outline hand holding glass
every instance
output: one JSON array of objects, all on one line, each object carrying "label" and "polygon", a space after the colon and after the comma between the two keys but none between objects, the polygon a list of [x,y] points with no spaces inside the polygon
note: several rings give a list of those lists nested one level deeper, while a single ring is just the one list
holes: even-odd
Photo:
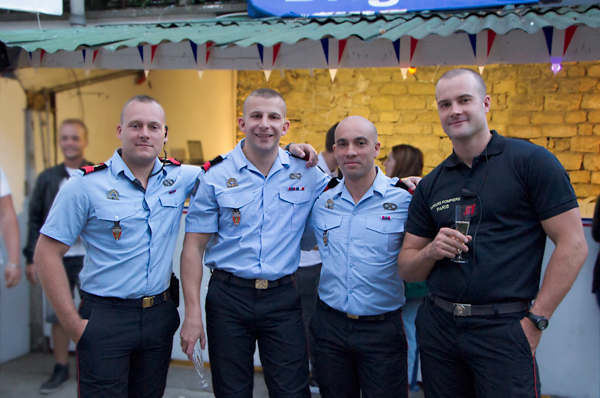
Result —
[{"label": "hand holding glass", "polygon": [[200,388],[208,388],[208,382],[204,375],[204,364],[203,355],[199,339],[194,346],[193,355],[193,362],[198,373],[200,377]]},{"label": "hand holding glass", "polygon": [[[455,208],[455,229],[463,235],[467,236],[470,223],[471,210],[471,206],[457,205]],[[462,257],[462,250],[458,249],[458,256],[450,260],[458,263],[467,263],[468,261]]]}]

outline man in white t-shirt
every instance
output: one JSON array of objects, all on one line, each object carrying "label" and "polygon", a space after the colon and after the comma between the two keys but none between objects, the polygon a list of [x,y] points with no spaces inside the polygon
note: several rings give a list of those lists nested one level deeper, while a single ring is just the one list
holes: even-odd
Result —
[{"label": "man in white t-shirt", "polygon": [[[87,128],[81,120],[75,119],[67,119],[61,124],[59,131],[58,144],[64,156],[64,162],[46,170],[39,175],[30,202],[27,244],[23,250],[27,262],[26,271],[27,279],[35,286],[38,282],[33,257],[40,230],[46,219],[56,196],[59,190],[73,173],[80,167],[92,165],[84,159],[84,148],[88,146]],[[51,393],[62,387],[69,378],[68,363],[68,351],[70,340],[66,331],[59,321],[50,303],[46,300],[46,306],[45,320],[52,324],[52,339],[54,346],[55,367],[51,378],[40,386],[40,393],[45,394]],[[72,294],[75,286],[79,286],[79,274],[82,268],[85,255],[85,249],[79,237],[65,255],[63,261]]]},{"label": "man in white t-shirt", "polygon": [[[305,251],[301,251],[301,256],[298,270],[295,275],[295,281],[301,297],[302,315],[309,346],[310,374],[309,386],[312,393],[319,393],[318,384],[316,378],[316,366],[314,354],[315,350],[315,342],[314,337],[308,328],[313,315],[315,313],[318,296],[317,288],[319,284],[322,261],[318,250],[315,246],[315,250]],[[335,130],[338,124],[338,122],[327,131],[325,146],[326,148],[325,152],[319,153],[317,166],[326,174],[333,178],[338,176],[338,164],[333,152],[333,146],[335,142]]]},{"label": "man in white t-shirt", "polygon": [[[19,248],[20,244],[19,237],[19,232],[17,216],[13,205],[11,192],[6,175],[0,167],[0,229],[8,254],[8,262],[4,267],[5,286],[9,288],[16,286],[19,282],[21,277],[21,273],[19,257]],[[4,257],[0,256],[0,265]]]}]

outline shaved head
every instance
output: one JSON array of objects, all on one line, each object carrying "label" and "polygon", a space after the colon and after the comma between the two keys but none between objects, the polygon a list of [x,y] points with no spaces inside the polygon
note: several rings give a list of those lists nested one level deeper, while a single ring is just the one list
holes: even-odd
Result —
[{"label": "shaved head", "polygon": [[378,138],[377,130],[375,126],[372,122],[365,118],[360,116],[349,116],[341,121],[336,128],[336,141],[338,137],[337,131],[340,130],[340,127],[352,127],[360,130],[369,135],[368,138],[371,139],[372,143],[376,143]]},{"label": "shaved head", "polygon": [[470,76],[474,79],[476,85],[476,89],[479,96],[482,101],[486,96],[486,86],[485,82],[479,73],[470,69],[462,68],[459,68],[448,71],[441,76],[438,82],[444,80],[450,80],[458,76],[466,74]]}]

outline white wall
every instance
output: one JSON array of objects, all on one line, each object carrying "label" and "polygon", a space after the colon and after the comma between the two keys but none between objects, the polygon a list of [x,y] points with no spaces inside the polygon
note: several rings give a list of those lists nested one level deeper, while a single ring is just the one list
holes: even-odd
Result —
[{"label": "white wall", "polygon": [[[19,219],[20,234],[22,245],[25,239],[26,227],[26,208],[24,187],[25,175],[25,119],[26,97],[17,81],[0,78],[0,165],[4,170],[10,183],[14,205]],[[27,353],[30,347],[29,326],[29,295],[28,284],[23,277],[19,285],[11,289],[4,288],[3,267],[0,285],[0,363]],[[5,249],[2,242],[0,248],[0,255],[3,261],[7,261]]]}]

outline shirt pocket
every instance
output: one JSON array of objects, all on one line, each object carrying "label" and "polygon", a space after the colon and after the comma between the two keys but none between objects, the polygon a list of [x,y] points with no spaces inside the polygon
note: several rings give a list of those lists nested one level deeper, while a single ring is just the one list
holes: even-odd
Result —
[{"label": "shirt pocket", "polygon": [[368,218],[366,221],[366,240],[369,247],[372,259],[380,263],[389,261],[393,257],[397,257],[403,241],[404,235],[404,220],[393,216],[385,215],[386,218]]},{"label": "shirt pocket", "polygon": [[340,216],[327,216],[314,221],[317,244],[319,249],[320,254],[323,259],[334,259],[339,256],[343,248],[342,244],[343,240],[341,229],[341,225],[343,218]]},{"label": "shirt pocket", "polygon": [[279,191],[279,222],[282,230],[288,232],[295,232],[304,227],[309,213],[312,206],[311,199],[311,190],[289,190],[282,187]]},{"label": "shirt pocket", "polygon": [[[105,206],[95,207],[95,214],[100,223],[98,233],[102,235],[109,234],[114,238],[113,229],[116,225],[119,225],[121,229],[121,235],[131,233],[131,231],[126,231],[127,228],[135,228],[133,223],[123,223],[123,220],[127,220],[136,214],[136,211],[134,205],[130,203],[119,203]],[[115,238],[114,241],[118,241]]]},{"label": "shirt pocket", "polygon": [[172,193],[172,194],[166,193],[159,196],[159,199],[161,207],[161,219],[166,220],[173,220],[168,227],[164,229],[164,236],[170,236],[173,232],[177,233],[180,224],[182,211],[182,206],[186,199],[185,195]]},{"label": "shirt pocket", "polygon": [[[230,192],[218,195],[216,199],[220,209],[219,218],[219,231],[231,236],[241,236],[251,231],[256,221],[256,210],[251,208],[254,200],[254,196],[252,192],[242,191]],[[239,210],[239,225],[235,225],[234,218],[234,210],[237,214]]]}]

